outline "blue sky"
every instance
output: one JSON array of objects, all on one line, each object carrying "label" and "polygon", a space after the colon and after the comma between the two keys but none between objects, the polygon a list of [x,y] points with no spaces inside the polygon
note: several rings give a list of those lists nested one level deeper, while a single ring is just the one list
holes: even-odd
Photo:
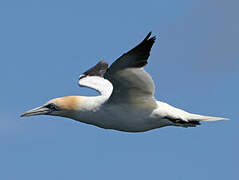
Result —
[{"label": "blue sky", "polygon": [[[238,97],[239,57],[238,44],[239,40],[238,1],[206,0],[195,1],[181,0],[117,1],[113,1],[39,0],[0,0],[0,79],[1,83],[0,124],[0,140],[1,144],[0,153],[0,179],[13,180],[33,180],[106,179],[138,179],[211,180],[238,179],[239,162],[238,125]],[[217,116],[228,117],[231,121],[205,123],[201,126],[196,128],[189,128],[167,127],[143,133],[126,133],[102,129],[70,120],[65,118],[46,116],[23,118],[18,117],[22,112],[42,104],[52,98],[69,95],[96,95],[94,91],[77,87],[77,77],[83,72],[101,59],[111,63],[123,53],[133,47],[150,31],[158,38],[153,48],[148,65],[146,69],[152,76],[156,85],[156,98],[191,112]]]}]

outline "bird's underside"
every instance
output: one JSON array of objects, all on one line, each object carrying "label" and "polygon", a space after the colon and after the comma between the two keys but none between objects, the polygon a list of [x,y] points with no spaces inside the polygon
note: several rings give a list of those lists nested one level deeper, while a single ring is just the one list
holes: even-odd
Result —
[{"label": "bird's underside", "polygon": [[193,127],[200,125],[200,121],[207,121],[226,120],[223,118],[217,117],[205,116],[189,113],[185,111],[172,106],[166,103],[155,100],[156,106],[147,103],[137,104],[130,103],[114,104],[108,103],[106,102],[102,104],[94,110],[82,111],[80,116],[79,115],[69,117],[78,121],[97,126],[102,128],[118,130],[128,132],[142,132],[150,130],[167,126]]},{"label": "bird's underside", "polygon": [[162,127],[167,126],[196,127],[195,126],[200,125],[200,121],[209,121],[226,120],[226,118],[207,116],[189,113],[183,110],[174,107],[166,103],[157,101],[154,97],[155,86],[151,76],[142,68],[147,64],[151,49],[156,39],[155,37],[151,37],[151,31],[140,44],[121,56],[109,67],[107,63],[103,61],[101,61],[93,67],[88,70],[79,77],[79,85],[85,87],[91,88],[99,92],[99,96],[92,97],[76,96],[71,96],[52,99],[42,106],[26,112],[22,116],[42,115],[43,114],[67,117],[82,122],[98,126],[107,129],[112,129],[130,132],[140,132]]},{"label": "bird's underside", "polygon": [[180,119],[164,116],[166,117],[162,117],[157,108],[147,107],[147,105],[128,104],[114,105],[107,104],[103,104],[99,109],[94,112],[91,111],[83,113],[81,117],[79,116],[76,117],[75,120],[88,123],[102,128],[118,130],[128,132],[142,132],[150,130],[167,126],[195,127],[195,126],[200,124],[199,121],[191,121],[187,122]]}]

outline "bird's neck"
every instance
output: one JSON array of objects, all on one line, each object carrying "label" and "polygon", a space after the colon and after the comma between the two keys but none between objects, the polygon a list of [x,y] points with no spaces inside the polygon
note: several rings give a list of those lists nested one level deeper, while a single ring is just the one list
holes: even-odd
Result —
[{"label": "bird's neck", "polygon": [[91,123],[91,118],[88,118],[94,115],[98,111],[99,111],[103,103],[104,104],[106,100],[107,102],[107,97],[103,95],[98,95],[100,96],[70,96],[58,98],[55,99],[55,102],[61,107],[62,111],[60,111],[56,114],[54,115],[59,116],[61,116],[71,118],[80,121],[88,123]]},{"label": "bird's neck", "polygon": [[64,112],[75,112],[88,111],[92,111],[102,105],[108,98],[109,97],[104,95],[101,95],[97,96],[70,96],[62,97],[54,99],[54,101],[63,111]]},{"label": "bird's neck", "polygon": [[102,105],[103,104],[107,101],[109,97],[108,96],[100,95],[98,96],[81,96],[81,99],[83,99],[84,103],[81,104],[80,110],[83,111],[97,111]]}]

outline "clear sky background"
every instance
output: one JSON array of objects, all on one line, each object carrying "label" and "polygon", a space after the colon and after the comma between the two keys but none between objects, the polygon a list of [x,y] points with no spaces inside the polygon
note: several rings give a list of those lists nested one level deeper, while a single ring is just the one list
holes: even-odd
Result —
[{"label": "clear sky background", "polygon": [[[0,0],[0,80],[1,84],[0,119],[0,180],[27,180],[112,179],[117,180],[128,179],[213,180],[239,180],[238,108],[239,72],[239,53],[238,46],[239,38],[238,7],[239,3],[235,0],[202,0],[198,1],[180,0],[113,1],[42,0]],[[20,113],[40,105],[52,98],[69,95],[95,95],[95,91],[77,87],[77,80],[78,76],[101,59],[111,63],[118,57],[141,41],[150,30],[158,37],[154,46],[146,69],[152,76],[156,85],[156,98],[191,112],[231,118],[231,121],[204,123],[201,127],[193,128],[168,127],[141,133],[127,133],[102,129],[60,117],[43,116],[26,118],[20,118]]]}]

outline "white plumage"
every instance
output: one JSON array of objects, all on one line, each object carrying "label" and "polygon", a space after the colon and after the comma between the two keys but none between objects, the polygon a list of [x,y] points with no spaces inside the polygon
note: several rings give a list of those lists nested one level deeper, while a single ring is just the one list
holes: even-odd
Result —
[{"label": "white plumage", "polygon": [[158,101],[154,98],[154,94],[155,88],[154,83],[151,77],[143,68],[147,63],[151,48],[154,43],[156,38],[151,36],[151,31],[142,42],[134,48],[120,57],[108,68],[108,64],[102,61],[84,73],[79,78],[79,85],[82,86],[94,89],[100,93],[100,95],[91,97],[79,96],[71,96],[52,99],[42,106],[26,112],[21,116],[44,115],[51,115],[67,117],[75,120],[107,129],[112,129],[129,132],[141,132],[166,126],[170,126],[193,127],[200,124],[200,121],[206,121],[227,120],[227,118],[213,117],[200,115],[189,113],[183,110],[174,107],[166,103]]}]

